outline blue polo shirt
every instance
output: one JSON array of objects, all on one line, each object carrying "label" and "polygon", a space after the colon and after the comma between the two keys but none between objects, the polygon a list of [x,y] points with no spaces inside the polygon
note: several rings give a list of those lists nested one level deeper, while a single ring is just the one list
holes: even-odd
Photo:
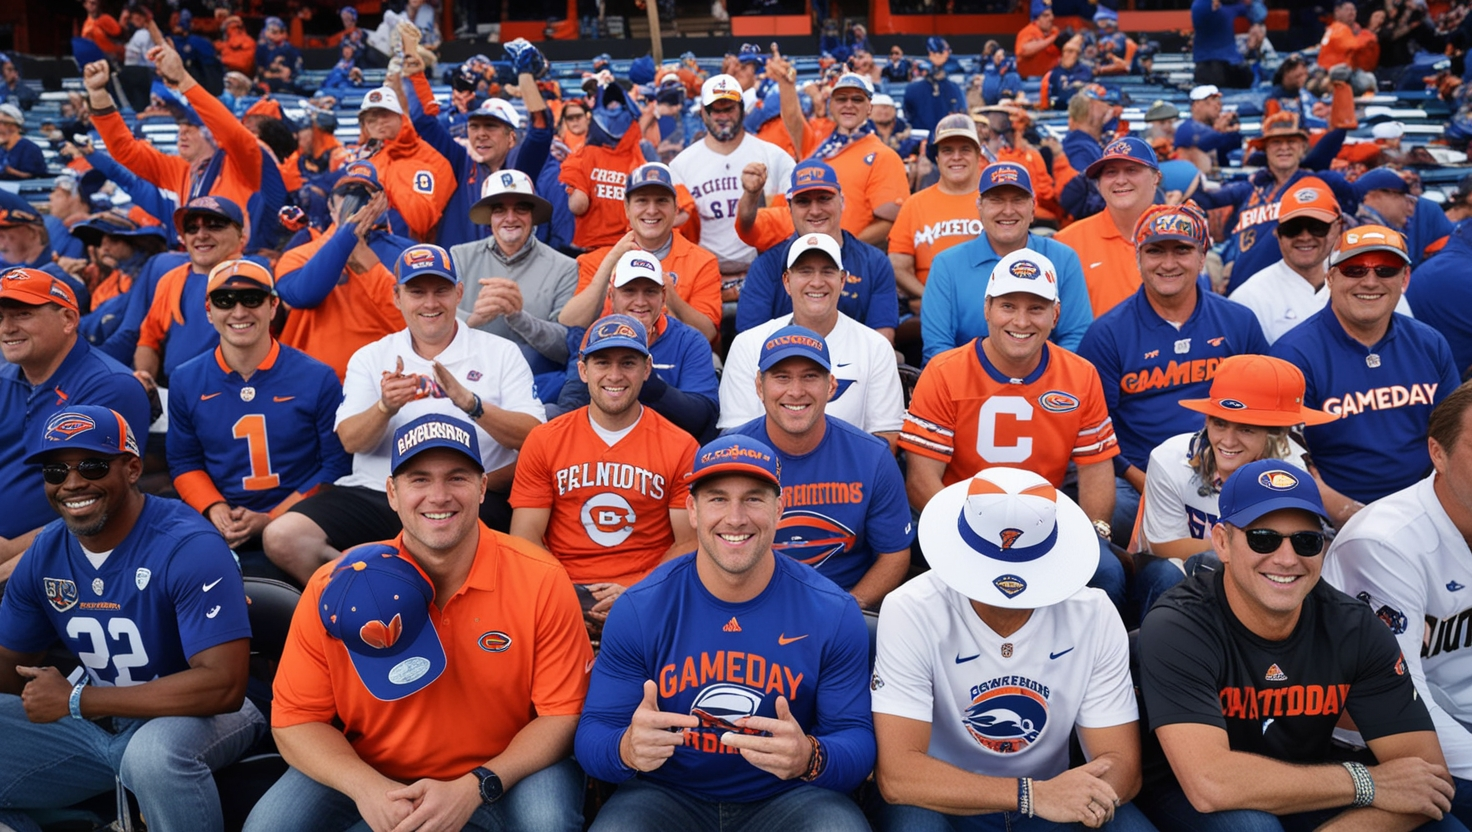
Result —
[{"label": "blue polo shirt", "polygon": [[[984,233],[974,239],[941,252],[933,261],[927,280],[921,319],[924,361],[988,333],[983,304],[985,288],[993,268],[1000,260]],[[1052,239],[1028,234],[1025,247],[1049,258],[1057,270],[1060,318],[1049,340],[1075,353],[1093,319],[1092,309],[1078,256],[1071,248]]]},{"label": "blue polo shirt", "polygon": [[1306,377],[1305,405],[1339,414],[1339,420],[1304,430],[1308,447],[1325,483],[1357,500],[1367,503],[1413,485],[1431,469],[1427,441],[1427,427],[1433,407],[1459,386],[1457,368],[1446,340],[1426,323],[1395,313],[1384,338],[1369,348],[1349,336],[1329,305],[1275,342],[1270,353],[1298,365]]},{"label": "blue polo shirt", "polygon": [[29,139],[21,137],[13,147],[8,150],[0,146],[0,180],[11,180],[27,178],[10,172],[6,168],[14,169],[20,174],[27,174],[31,177],[47,176],[48,172],[43,151],[38,145]]},{"label": "blue polo shirt", "polygon": [[45,496],[39,466],[23,464],[29,446],[51,416],[70,407],[84,404],[110,407],[123,415],[138,440],[140,452],[144,451],[150,420],[150,405],[144,389],[127,368],[79,338],[50,378],[34,386],[26,379],[19,365],[0,362],[0,412],[6,416],[0,420],[0,482],[5,483],[5,510],[0,512],[0,537],[12,538],[56,519]]},{"label": "blue polo shirt", "polygon": [[1459,374],[1466,373],[1472,366],[1472,280],[1467,280],[1467,264],[1472,261],[1472,227],[1465,221],[1459,224],[1443,249],[1415,270],[1406,292],[1406,297],[1417,319],[1441,333],[1448,343]]},{"label": "blue polo shirt", "polygon": [[965,95],[959,86],[948,78],[937,81],[927,77],[912,81],[906,86],[903,96],[904,115],[914,128],[933,131],[940,119],[949,114],[967,111]]},{"label": "blue polo shirt", "polygon": [[1202,414],[1177,406],[1179,399],[1207,397],[1218,364],[1224,358],[1239,354],[1267,354],[1269,346],[1256,318],[1249,309],[1198,287],[1196,308],[1179,329],[1161,317],[1150,304],[1143,286],[1131,297],[1100,317],[1089,329],[1076,352],[1097,368],[1121,452],[1115,468],[1128,464],[1145,470],[1152,450],[1170,437],[1202,428]]},{"label": "blue polo shirt", "polygon": [[[840,292],[838,311],[872,328],[898,326],[898,300],[893,268],[885,253],[843,230],[840,242],[840,253],[848,276]],[[759,255],[749,268],[738,302],[735,325],[738,333],[793,312],[791,298],[782,284],[789,248],[799,235],[795,234]]]}]

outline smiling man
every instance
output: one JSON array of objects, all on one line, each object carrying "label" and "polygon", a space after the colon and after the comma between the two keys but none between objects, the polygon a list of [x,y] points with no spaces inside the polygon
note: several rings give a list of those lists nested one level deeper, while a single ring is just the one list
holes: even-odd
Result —
[{"label": "smiling man", "polygon": [[895,151],[886,146],[875,133],[870,117],[873,88],[868,78],[847,72],[833,85],[828,104],[828,114],[837,126],[809,157],[826,162],[834,169],[845,193],[845,204],[841,220],[841,228],[867,243],[881,246],[886,239],[902,204],[909,195],[908,179],[903,162]]},{"label": "smiling man", "polygon": [[939,178],[935,184],[916,192],[902,206],[888,237],[888,257],[893,267],[897,288],[908,297],[910,310],[917,313],[933,260],[943,251],[974,239],[982,230],[975,205],[981,169],[982,147],[976,123],[969,114],[957,113],[940,119],[932,139]]},{"label": "smiling man", "polygon": [[[1195,575],[1165,594],[1151,610],[1138,634],[1142,692],[1149,725],[1160,745],[1147,747],[1144,788],[1136,801],[1162,832],[1225,832],[1244,829],[1466,829],[1452,818],[1436,824],[1450,808],[1453,786],[1425,704],[1417,694],[1396,640],[1368,606],[1321,582],[1327,515],[1309,473],[1285,461],[1268,459],[1244,465],[1224,484],[1210,541],[1224,569]],[[1347,710],[1379,763],[1340,762],[1331,742],[1335,725]]]},{"label": "smiling man", "polygon": [[721,828],[742,832],[868,829],[862,813],[847,795],[873,768],[874,742],[867,690],[868,646],[861,614],[852,597],[805,565],[775,554],[772,547],[782,509],[780,463],[769,446],[747,436],[723,436],[696,453],[687,505],[699,549],[665,564],[623,596],[610,613],[576,739],[576,756],[590,775],[618,785],[593,824],[594,831]]},{"label": "smiling man", "polygon": [[1084,175],[1095,182],[1106,209],[1077,221],[1055,234],[1054,239],[1072,248],[1081,262],[1094,317],[1098,318],[1135,293],[1142,282],[1134,253],[1133,232],[1138,219],[1155,200],[1161,181],[1157,157],[1145,140],[1126,136],[1110,143],[1104,148],[1103,156],[1085,169]]}]

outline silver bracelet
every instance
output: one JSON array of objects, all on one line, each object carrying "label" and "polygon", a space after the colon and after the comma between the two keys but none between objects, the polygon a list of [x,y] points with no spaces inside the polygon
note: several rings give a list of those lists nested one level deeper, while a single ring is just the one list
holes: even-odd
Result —
[{"label": "silver bracelet", "polygon": [[1362,808],[1371,806],[1375,798],[1375,784],[1367,768],[1364,764],[1356,762],[1343,762],[1343,766],[1349,773],[1354,783],[1355,795],[1352,805],[1355,808]]},{"label": "silver bracelet", "polygon": [[79,720],[85,719],[81,710],[81,697],[83,689],[88,684],[88,677],[84,677],[73,688],[69,697],[69,711],[72,718]]}]

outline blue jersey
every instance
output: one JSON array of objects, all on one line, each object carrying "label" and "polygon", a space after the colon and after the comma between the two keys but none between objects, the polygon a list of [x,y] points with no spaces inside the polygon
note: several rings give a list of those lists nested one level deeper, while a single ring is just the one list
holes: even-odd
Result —
[{"label": "blue jersey", "polygon": [[[228,504],[267,514],[295,493],[305,493],[323,483],[330,483],[351,472],[351,462],[333,429],[336,411],[342,400],[342,388],[332,368],[291,347],[274,342],[270,352],[248,381],[227,366],[219,348],[179,366],[172,379],[169,398],[168,467],[175,480],[189,471],[204,471]],[[191,495],[181,488],[180,494],[188,501]]]},{"label": "blue jersey", "polygon": [[1070,165],[1077,171],[1081,173],[1093,162],[1103,157],[1103,144],[1100,139],[1082,130],[1075,129],[1066,133],[1061,142],[1064,151]]},{"label": "blue jersey", "polygon": [[[840,251],[844,268],[848,273],[840,292],[838,311],[871,328],[895,328],[898,324],[898,300],[893,268],[885,253],[843,230]],[[789,249],[798,236],[794,235],[759,255],[749,268],[738,302],[735,327],[738,333],[793,312],[791,298],[784,287],[782,279]]]},{"label": "blue jersey", "polygon": [[1261,15],[1252,6],[1261,6],[1260,1],[1250,5],[1240,0],[1223,0],[1219,3],[1212,0],[1193,0],[1191,7],[1192,28],[1195,35],[1193,46],[1193,61],[1198,63],[1205,61],[1223,61],[1230,64],[1243,64],[1243,59],[1236,47],[1234,28],[1235,18],[1243,16],[1260,19]]},{"label": "blue jersey", "polygon": [[1408,220],[1405,232],[1407,247],[1412,259],[1413,268],[1421,265],[1426,259],[1426,248],[1452,233],[1453,225],[1438,204],[1423,196],[1418,196],[1414,212]]},{"label": "blue jersey", "polygon": [[60,636],[69,651],[81,661],[94,684],[123,687],[140,684],[189,669],[190,658],[220,644],[251,637],[243,584],[233,558],[222,538],[199,514],[176,500],[148,495],[132,530],[96,569],[60,519],[45,527],[17,566],[0,605],[0,645],[23,654],[44,651]]},{"label": "blue jersey", "polygon": [[965,94],[957,84],[948,78],[937,80],[927,77],[915,80],[906,86],[903,96],[903,111],[914,128],[933,131],[937,123],[947,114],[968,112]]},{"label": "blue jersey", "polygon": [[1427,441],[1427,427],[1433,407],[1458,387],[1459,377],[1447,340],[1426,324],[1396,313],[1384,337],[1370,348],[1348,336],[1329,305],[1274,342],[1271,354],[1297,365],[1306,377],[1305,405],[1340,415],[1339,420],[1304,430],[1315,465],[1328,485],[1365,504],[1415,484],[1431,469]]},{"label": "blue jersey", "polygon": [[[915,538],[903,477],[887,442],[830,416],[825,416],[826,431],[817,449],[798,457],[777,451],[782,466],[783,510],[772,549],[809,565],[847,591],[852,589],[865,575],[879,554],[906,550]],[[764,416],[727,432],[755,437],[773,448]]]},{"label": "blue jersey", "polygon": [[1116,467],[1131,465],[1145,470],[1152,449],[1170,437],[1201,429],[1202,415],[1178,406],[1179,399],[1207,397],[1218,364],[1226,357],[1239,354],[1267,354],[1269,345],[1252,310],[1215,294],[1198,289],[1196,309],[1179,329],[1159,316],[1151,306],[1143,288],[1098,319],[1083,339],[1077,352],[1097,368],[1121,451]]},{"label": "blue jersey", "polygon": [[23,463],[29,447],[52,415],[75,405],[99,405],[119,411],[132,429],[142,452],[146,443],[150,418],[150,405],[143,387],[127,368],[79,339],[51,376],[37,386],[27,381],[19,365],[0,362],[0,412],[6,415],[0,422],[0,482],[4,483],[5,508],[0,513],[0,537],[13,538],[56,519],[45,496],[39,466]]},{"label": "blue jersey", "polygon": [[[999,260],[984,233],[972,240],[952,247],[936,255],[927,279],[921,321],[924,362],[943,352],[988,334],[983,299],[985,287],[993,268]],[[1028,234],[1026,247],[1049,258],[1057,270],[1060,311],[1058,322],[1048,340],[1075,352],[1094,318],[1078,255],[1069,247],[1052,239]]]},{"label": "blue jersey", "polygon": [[1463,220],[1451,235],[1444,248],[1414,271],[1405,295],[1417,319],[1441,333],[1447,340],[1459,375],[1466,375],[1472,367],[1472,283],[1466,276],[1467,264],[1472,261],[1472,226]]},{"label": "blue jersey", "polygon": [[697,716],[701,725],[684,731],[685,742],[660,768],[639,776],[710,802],[744,802],[767,799],[804,784],[796,779],[785,781],[752,765],[735,750],[718,742],[723,732],[743,730],[732,723],[745,716],[775,717],[775,698],[785,696],[795,720],[824,746],[827,767],[812,784],[844,793],[856,787],[872,770],[875,752],[869,696],[868,634],[856,601],[826,578],[790,559],[778,556],[770,583],[756,598],[742,604],[718,601],[700,582],[693,553],[664,564],[622,595],[609,614],[576,736],[574,753],[588,775],[617,784],[637,774],[620,761],[618,747],[648,679],[657,682],[659,710]]}]

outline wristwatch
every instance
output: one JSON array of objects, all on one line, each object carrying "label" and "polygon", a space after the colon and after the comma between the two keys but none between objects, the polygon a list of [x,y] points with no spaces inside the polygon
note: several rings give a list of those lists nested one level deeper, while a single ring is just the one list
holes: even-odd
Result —
[{"label": "wristwatch", "polygon": [[504,788],[498,775],[486,767],[476,767],[472,773],[479,779],[479,790],[482,802],[487,805],[491,805],[497,802],[504,794]]},{"label": "wristwatch", "polygon": [[1112,527],[1109,522],[1102,520],[1094,520],[1092,524],[1097,534],[1106,541],[1112,537]]}]

